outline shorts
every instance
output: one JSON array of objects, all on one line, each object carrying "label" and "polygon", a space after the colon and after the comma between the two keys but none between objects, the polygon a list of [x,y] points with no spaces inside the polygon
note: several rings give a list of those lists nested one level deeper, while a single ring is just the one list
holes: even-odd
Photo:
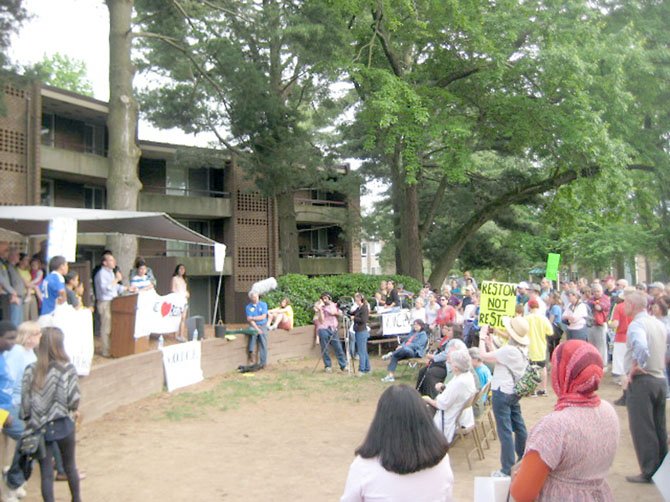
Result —
[{"label": "shorts", "polygon": [[292,329],[292,323],[288,320],[283,320],[278,324],[277,328],[280,329],[284,330],[289,331]]}]

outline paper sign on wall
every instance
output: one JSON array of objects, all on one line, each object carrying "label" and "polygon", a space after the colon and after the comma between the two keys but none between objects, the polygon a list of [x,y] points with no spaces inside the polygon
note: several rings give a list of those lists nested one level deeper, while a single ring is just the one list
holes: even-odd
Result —
[{"label": "paper sign on wall", "polygon": [[509,317],[514,317],[516,304],[516,284],[495,282],[491,281],[484,281],[481,286],[480,293],[480,307],[479,324],[482,325],[486,324],[493,327],[502,328],[503,326],[502,318],[506,316]]},{"label": "paper sign on wall", "polygon": [[84,376],[90,373],[94,350],[93,324],[92,313],[89,309],[74,309],[71,305],[65,304],[56,306],[52,321],[54,326],[59,328],[63,331],[64,337],[64,347],[66,352],[77,371],[77,375]]},{"label": "paper sign on wall", "polygon": [[68,262],[76,262],[77,220],[72,218],[58,217],[50,220],[48,231],[48,243],[47,257],[48,262],[53,256],[64,256]]},{"label": "paper sign on wall", "polygon": [[163,363],[165,372],[166,384],[168,391],[194,384],[203,380],[203,374],[201,366],[201,341],[194,341],[167,346],[162,348]]},{"label": "paper sign on wall", "polygon": [[547,259],[546,271],[545,276],[551,280],[558,281],[558,271],[560,263],[560,254],[549,253]]}]

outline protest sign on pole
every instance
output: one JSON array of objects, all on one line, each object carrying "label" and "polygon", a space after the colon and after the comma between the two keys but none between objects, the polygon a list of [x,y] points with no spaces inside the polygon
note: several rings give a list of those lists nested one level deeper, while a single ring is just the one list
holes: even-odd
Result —
[{"label": "protest sign on pole", "polygon": [[407,335],[412,329],[411,325],[412,319],[410,319],[410,312],[407,308],[397,312],[385,313],[382,314],[382,333],[384,336],[393,335]]},{"label": "protest sign on pole", "polygon": [[558,281],[558,271],[560,263],[560,254],[549,253],[547,259],[545,278],[546,277],[551,280]]},{"label": "protest sign on pole", "polygon": [[514,317],[515,313],[516,299],[516,284],[495,282],[491,281],[483,281],[480,291],[480,312],[478,321],[480,325],[488,325],[493,327],[502,328],[503,326],[502,318],[506,316],[509,317]]},{"label": "protest sign on pole", "polygon": [[176,389],[197,383],[204,379],[201,364],[201,341],[192,341],[168,346],[162,348],[163,363],[166,381],[167,390],[170,392]]}]

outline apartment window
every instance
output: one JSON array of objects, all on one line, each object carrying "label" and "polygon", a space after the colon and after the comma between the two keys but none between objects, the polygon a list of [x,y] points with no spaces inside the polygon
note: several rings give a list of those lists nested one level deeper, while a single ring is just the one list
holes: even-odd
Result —
[{"label": "apartment window", "polygon": [[41,144],[53,147],[55,138],[55,117],[53,113],[42,113],[41,136]]},{"label": "apartment window", "polygon": [[106,209],[106,192],[105,188],[97,186],[92,186],[84,185],[84,207],[90,209]]},{"label": "apartment window", "polygon": [[102,156],[105,156],[104,147],[104,127],[100,125],[86,123],[84,126],[84,152]]},{"label": "apartment window", "polygon": [[41,179],[40,201],[40,205],[45,206],[54,206],[54,180],[48,179]]},{"label": "apartment window", "polygon": [[[185,242],[177,241],[168,241],[167,243],[166,256],[188,256],[192,257],[207,256],[211,256],[213,251],[212,247],[198,244],[189,244]],[[206,237],[211,237],[211,222],[207,220],[177,220],[182,224]]]},{"label": "apartment window", "polygon": [[367,243],[361,243],[361,256],[363,257],[367,257],[368,253],[368,250]]}]

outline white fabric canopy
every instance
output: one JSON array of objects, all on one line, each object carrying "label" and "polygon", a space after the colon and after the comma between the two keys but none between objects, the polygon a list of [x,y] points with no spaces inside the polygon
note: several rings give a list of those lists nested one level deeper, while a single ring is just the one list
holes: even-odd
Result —
[{"label": "white fabric canopy", "polygon": [[179,223],[165,213],[157,212],[146,212],[68,208],[44,206],[1,206],[0,211],[0,228],[27,236],[47,235],[50,220],[59,217],[77,219],[77,233],[92,233],[103,234],[118,233],[135,235],[145,238],[180,241],[199,244],[214,245],[215,241],[198,233]]}]

